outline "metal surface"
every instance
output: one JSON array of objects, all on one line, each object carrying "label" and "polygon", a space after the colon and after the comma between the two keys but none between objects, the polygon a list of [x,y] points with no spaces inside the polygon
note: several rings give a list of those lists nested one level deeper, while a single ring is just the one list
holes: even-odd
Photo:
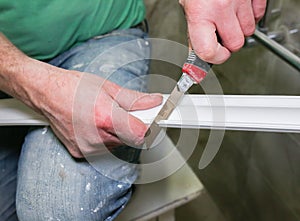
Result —
[{"label": "metal surface", "polygon": [[300,58],[287,49],[271,39],[270,39],[263,33],[257,30],[256,30],[253,36],[255,39],[265,46],[270,50],[281,58],[289,64],[293,66],[295,68],[300,71]]},{"label": "metal surface", "polygon": [[176,107],[184,94],[184,93],[188,91],[190,87],[194,84],[200,83],[206,76],[212,65],[200,59],[193,50],[191,50],[186,61],[183,66],[182,70],[183,72],[181,77],[177,83],[170,96],[164,104],[162,108],[151,124],[145,136],[145,145],[147,149],[156,145],[155,141],[158,140],[161,129],[158,124],[160,120],[165,120],[169,117],[172,112]]},{"label": "metal surface", "polygon": [[[178,87],[179,82],[174,88],[170,95],[164,104],[160,111],[151,124],[145,136],[145,147],[148,149],[155,145],[156,144],[155,140],[157,139],[159,134],[162,130],[160,126],[158,125],[159,121],[167,119],[171,114],[173,110],[174,110],[184,94],[185,91],[181,91],[179,85]],[[190,87],[185,87],[186,91]],[[190,77],[186,76],[182,78],[188,78]]]},{"label": "metal surface", "polygon": [[[267,32],[266,34],[268,38],[277,42],[280,43],[284,42],[285,38],[285,36],[284,32],[280,31],[275,31],[273,32]],[[258,41],[254,40],[256,39],[252,37],[247,37],[246,40],[245,45],[243,46],[248,47],[253,47],[258,45],[259,44]]]}]

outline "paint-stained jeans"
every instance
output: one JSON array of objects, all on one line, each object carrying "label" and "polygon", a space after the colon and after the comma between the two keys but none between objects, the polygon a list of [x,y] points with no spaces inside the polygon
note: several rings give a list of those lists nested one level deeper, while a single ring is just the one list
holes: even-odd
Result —
[{"label": "paint-stained jeans", "polygon": [[[30,129],[28,133],[26,128],[17,128],[1,127],[0,132],[0,220],[41,221],[51,220],[56,221],[89,221],[112,220],[119,214],[131,197],[132,191],[132,185],[138,174],[134,165],[126,163],[121,160],[115,160],[103,154],[98,160],[97,164],[101,172],[97,170],[86,161],[73,159],[64,147],[56,137],[50,128],[36,127]],[[93,73],[106,78],[123,86],[144,92],[146,88],[145,76],[148,71],[148,62],[145,58],[149,58],[150,47],[144,33],[138,29],[130,29],[121,31],[115,31],[110,34],[92,39],[69,50],[49,62],[54,65],[64,68]],[[133,148],[121,147],[114,153],[120,158],[133,162],[137,162],[138,154]],[[21,142],[25,129],[27,134],[23,146]]]}]

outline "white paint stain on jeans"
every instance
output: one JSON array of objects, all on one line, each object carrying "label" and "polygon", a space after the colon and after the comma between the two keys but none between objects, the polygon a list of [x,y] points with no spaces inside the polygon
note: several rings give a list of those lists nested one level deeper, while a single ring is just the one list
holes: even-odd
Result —
[{"label": "white paint stain on jeans", "polygon": [[91,183],[87,183],[86,187],[85,188],[86,191],[90,191],[91,187]]}]

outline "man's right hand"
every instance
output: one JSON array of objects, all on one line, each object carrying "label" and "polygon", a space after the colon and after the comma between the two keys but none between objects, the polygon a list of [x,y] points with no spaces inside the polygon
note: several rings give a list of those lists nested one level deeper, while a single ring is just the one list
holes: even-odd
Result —
[{"label": "man's right hand", "polygon": [[[217,64],[223,63],[230,57],[231,53],[240,49],[244,44],[244,38],[253,34],[255,30],[255,23],[259,21],[264,14],[266,7],[266,0],[179,0],[180,3],[185,11],[188,29],[190,43],[194,50],[200,58],[210,63]],[[219,42],[216,34],[217,33],[222,42]]]}]

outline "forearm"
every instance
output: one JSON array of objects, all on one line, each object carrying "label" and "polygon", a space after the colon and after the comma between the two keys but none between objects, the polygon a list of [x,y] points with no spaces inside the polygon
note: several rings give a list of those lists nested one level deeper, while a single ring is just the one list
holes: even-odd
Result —
[{"label": "forearm", "polygon": [[64,70],[30,58],[24,54],[13,45],[4,35],[0,33],[0,90],[1,90],[20,100],[37,111],[42,113],[41,109],[46,109],[45,105],[57,100],[54,96],[58,96],[60,88],[64,86],[68,82],[79,78],[79,73],[72,72],[72,78],[68,77],[71,73],[71,71]]},{"label": "forearm", "polygon": [[0,90],[4,91],[9,94],[13,96],[17,96],[17,92],[15,82],[16,79],[12,80],[14,79],[17,73],[21,73],[22,71],[22,65],[25,61],[26,56],[22,53],[1,33],[0,34]]}]

